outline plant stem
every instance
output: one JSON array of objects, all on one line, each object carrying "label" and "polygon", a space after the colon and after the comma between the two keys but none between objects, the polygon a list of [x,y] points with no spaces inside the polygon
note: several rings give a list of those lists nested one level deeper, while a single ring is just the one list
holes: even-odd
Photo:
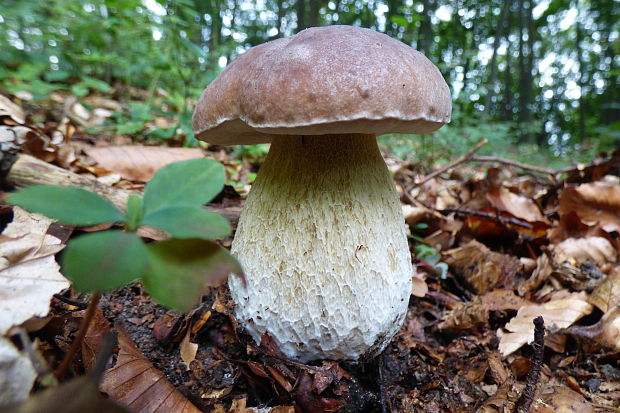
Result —
[{"label": "plant stem", "polygon": [[535,326],[533,347],[534,351],[533,358],[533,363],[530,371],[527,377],[527,383],[516,405],[518,413],[528,413],[536,392],[536,387],[539,381],[543,359],[544,347],[544,336],[545,334],[544,321],[542,316],[538,316],[533,321]]},{"label": "plant stem", "polygon": [[414,188],[419,186],[427,182],[433,178],[465,162],[471,158],[475,152],[482,148],[488,141],[487,139],[483,139],[473,148],[463,155],[448,164],[426,176],[418,182],[417,182],[410,188],[406,191],[409,192]]},{"label": "plant stem", "polygon": [[80,347],[87,332],[97,307],[99,301],[101,297],[101,293],[97,292],[92,295],[92,296],[87,308],[85,315],[81,322],[80,327],[72,344],[65,356],[65,357],[55,373],[57,379],[61,381],[64,377],[68,368]]}]

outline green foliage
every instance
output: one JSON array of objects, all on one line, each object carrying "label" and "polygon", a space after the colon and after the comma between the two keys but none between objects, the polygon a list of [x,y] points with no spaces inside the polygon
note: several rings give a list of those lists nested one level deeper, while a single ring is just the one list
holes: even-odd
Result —
[{"label": "green foliage", "polygon": [[[90,93],[109,93],[112,85],[125,106],[105,128],[106,132],[157,140],[182,138],[185,146],[197,145],[191,129],[191,103],[228,62],[251,46],[294,33],[310,25],[349,24],[376,29],[424,52],[440,69],[451,89],[455,111],[454,124],[423,144],[409,145],[394,142],[390,147],[402,157],[412,157],[407,151],[417,150],[427,159],[447,159],[450,153],[462,153],[462,147],[483,134],[494,146],[493,154],[528,158],[532,153],[544,161],[559,157],[565,162],[617,147],[620,90],[618,80],[618,4],[611,0],[567,0],[510,2],[502,0],[458,2],[443,0],[410,3],[403,0],[364,2],[349,0],[314,3],[299,17],[296,2],[240,0],[183,1],[97,0],[84,3],[65,0],[33,1],[4,0],[0,12],[0,88],[9,92],[30,91],[37,100],[48,99],[53,91],[68,91],[80,97]],[[127,86],[140,87],[149,93],[142,103],[131,102]],[[145,126],[164,111],[175,126],[152,128]]]},{"label": "green foliage", "polygon": [[173,163],[157,171],[154,177],[147,185],[144,191],[144,208],[145,220],[151,214],[159,210],[173,206],[182,206],[193,207],[201,205],[209,201],[222,190],[225,174],[223,166],[217,162],[209,159],[193,159],[185,161]]},{"label": "green foliage", "polygon": [[70,242],[62,258],[62,270],[72,280],[74,288],[79,291],[103,291],[117,288],[136,280],[143,276],[148,266],[146,246],[138,236],[133,233],[112,230],[92,233],[80,236]]},{"label": "green foliage", "polygon": [[172,239],[149,245],[149,257],[150,265],[144,278],[144,285],[149,294],[159,302],[166,306],[184,311],[190,310],[200,298],[205,285],[225,279],[230,273],[242,274],[242,270],[239,264],[228,252],[212,242],[199,239],[191,239],[185,240]]},{"label": "green foliage", "polygon": [[94,225],[109,222],[121,221],[123,217],[122,213],[110,202],[93,193],[77,187],[64,187],[41,185],[25,188],[9,196],[7,202],[21,207],[27,210],[37,212],[64,223],[83,226]]},{"label": "green foliage", "polygon": [[148,214],[143,220],[143,224],[159,228],[169,233],[176,238],[206,238],[210,239],[223,238],[231,233],[231,227],[228,221],[219,215],[194,206],[171,206],[173,207],[162,208]]},{"label": "green foliage", "polygon": [[[159,170],[146,186],[144,198],[134,195],[129,197],[124,215],[108,201],[97,195],[76,187],[36,186],[20,190],[8,197],[7,201],[30,211],[40,213],[57,220],[75,225],[87,225],[123,221],[126,231],[110,230],[83,235],[69,241],[62,260],[63,271],[72,281],[75,288],[81,291],[104,291],[117,288],[140,278],[155,300],[169,307],[187,311],[198,302],[204,286],[226,277],[231,273],[244,276],[238,262],[226,250],[209,240],[228,236],[231,231],[230,224],[220,216],[202,209],[201,205],[213,198],[223,187],[224,167],[211,159],[192,159],[171,164]],[[135,233],[143,224],[161,229],[171,234],[174,238],[147,246]]]},{"label": "green foliage", "polygon": [[436,249],[425,244],[418,244],[415,248],[415,255],[417,259],[421,261],[425,264],[435,269],[439,274],[440,278],[445,279],[447,275],[448,266],[445,262],[440,262],[441,258],[441,255]]}]

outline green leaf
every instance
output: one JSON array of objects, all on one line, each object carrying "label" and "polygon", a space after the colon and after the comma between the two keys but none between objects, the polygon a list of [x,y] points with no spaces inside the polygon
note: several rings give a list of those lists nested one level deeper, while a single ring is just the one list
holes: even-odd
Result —
[{"label": "green leaf", "polygon": [[173,206],[171,207],[157,210],[143,218],[142,224],[159,228],[169,233],[176,238],[190,238],[213,239],[222,238],[231,234],[231,227],[228,221],[224,218],[216,213],[210,212],[196,206]]},{"label": "green leaf", "polygon": [[225,281],[231,273],[237,274],[245,280],[240,264],[229,252],[210,241],[198,239],[181,240],[175,238],[148,245],[149,257],[149,266],[143,281],[146,290],[156,301],[165,306],[183,311],[189,311],[198,304],[206,286],[211,285],[218,285]]},{"label": "green leaf", "polygon": [[223,166],[214,160],[201,158],[172,163],[158,170],[152,180],[147,183],[144,193],[144,216],[149,215],[155,211],[173,206],[198,206],[207,202],[220,192],[223,186],[225,175]]},{"label": "green leaf", "polygon": [[390,17],[390,21],[393,23],[397,24],[399,26],[407,27],[409,24],[409,22],[405,17],[397,15],[394,15]]},{"label": "green leaf", "polygon": [[110,202],[96,194],[74,186],[62,186],[40,185],[22,189],[10,195],[7,199],[8,203],[19,206],[31,212],[39,213],[64,223],[81,226],[86,226],[123,220],[123,214]]},{"label": "green leaf", "polygon": [[112,90],[111,86],[107,83],[101,80],[94,78],[86,76],[85,76],[80,83],[81,83],[85,86],[91,89],[94,89],[103,92],[108,92]]},{"label": "green leaf", "polygon": [[133,281],[144,275],[148,264],[148,251],[140,237],[133,233],[128,233],[120,231],[104,231],[83,235],[70,241],[62,258],[62,266],[64,274],[72,280],[74,288],[80,291],[104,291],[120,287]]},{"label": "green leaf", "polygon": [[141,122],[129,122],[117,125],[116,129],[116,133],[119,134],[134,134],[141,131],[144,127],[144,124]]},{"label": "green leaf", "polygon": [[142,218],[142,197],[138,195],[133,194],[129,196],[127,202],[126,221],[126,226],[127,230],[134,233],[141,224]]}]

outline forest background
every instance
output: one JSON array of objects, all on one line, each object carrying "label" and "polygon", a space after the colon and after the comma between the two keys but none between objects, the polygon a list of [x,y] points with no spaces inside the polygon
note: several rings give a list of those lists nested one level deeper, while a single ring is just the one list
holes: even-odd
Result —
[{"label": "forest background", "polygon": [[[191,111],[202,90],[235,57],[252,46],[314,26],[337,24],[355,25],[381,31],[421,51],[440,68],[453,94],[453,118],[451,124],[429,137],[388,136],[381,139],[385,150],[401,158],[437,162],[461,154],[485,137],[490,143],[479,154],[492,154],[552,167],[593,158],[598,152],[620,146],[619,33],[620,20],[619,3],[612,0],[388,0],[384,1],[326,0],[185,0],[163,1],[149,0],[37,1],[3,0],[0,9],[0,90],[34,103],[47,100],[55,92],[67,91],[79,98],[95,93],[112,95],[124,105],[90,133],[130,135],[141,142],[169,140],[171,145],[196,145],[191,129]],[[161,126],[151,121],[162,116],[171,120]]]}]

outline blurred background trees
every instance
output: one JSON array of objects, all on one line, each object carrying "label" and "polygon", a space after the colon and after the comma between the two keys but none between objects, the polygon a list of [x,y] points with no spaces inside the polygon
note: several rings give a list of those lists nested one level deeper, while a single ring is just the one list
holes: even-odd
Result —
[{"label": "blurred background trees", "polygon": [[[597,151],[620,146],[619,33],[619,3],[611,0],[294,0],[97,0],[78,2],[67,0],[3,0],[0,10],[0,88],[9,93],[28,91],[35,100],[44,100],[54,91],[67,90],[79,97],[92,93],[115,93],[121,101],[129,86],[147,90],[146,101],[158,91],[170,101],[164,109],[149,106],[145,112],[167,110],[179,119],[179,127],[191,136],[189,121],[193,102],[204,87],[237,55],[252,46],[317,25],[347,24],[376,29],[419,49],[440,68],[450,86],[454,100],[454,112],[452,124],[414,145],[402,137],[388,137],[383,140],[397,156],[414,157],[413,149],[445,158],[464,151],[480,138],[488,138],[494,146],[486,151],[531,160],[566,157],[573,161],[593,156]],[[129,120],[140,123],[139,115]]]}]

